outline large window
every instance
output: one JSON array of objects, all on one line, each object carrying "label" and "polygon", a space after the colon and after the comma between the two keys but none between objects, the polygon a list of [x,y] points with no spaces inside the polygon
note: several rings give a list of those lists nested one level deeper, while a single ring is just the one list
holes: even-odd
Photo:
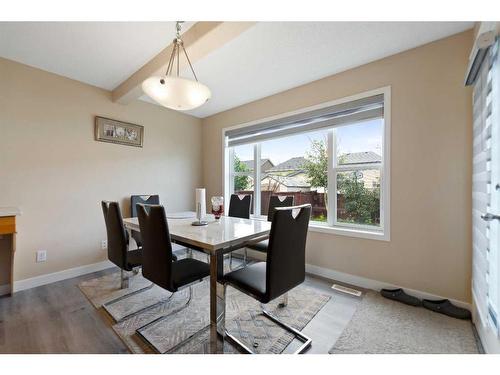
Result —
[{"label": "large window", "polygon": [[270,196],[293,196],[295,205],[310,203],[312,207],[311,228],[315,230],[372,238],[389,239],[388,216],[388,156],[384,154],[388,146],[388,116],[383,114],[387,106],[388,90],[382,90],[384,95],[372,96],[337,105],[333,103],[330,107],[317,109],[261,123],[257,123],[226,132],[226,198],[232,193],[251,194],[253,198],[252,216],[263,218],[267,217]]}]

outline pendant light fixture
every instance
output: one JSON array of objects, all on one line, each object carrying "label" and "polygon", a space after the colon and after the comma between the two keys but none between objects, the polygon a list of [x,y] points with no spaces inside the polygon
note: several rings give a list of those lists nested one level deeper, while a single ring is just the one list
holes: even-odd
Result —
[{"label": "pendant light fixture", "polygon": [[[208,87],[199,82],[193,68],[185,49],[181,36],[181,21],[176,21],[176,37],[173,41],[173,49],[168,64],[167,70],[165,76],[154,76],[147,79],[142,83],[142,88],[145,94],[161,105],[171,109],[183,111],[194,109],[206,103],[211,98],[211,93]],[[184,78],[179,76],[179,66],[181,49],[184,54],[195,80]],[[173,74],[174,70],[176,70],[176,75]]]}]

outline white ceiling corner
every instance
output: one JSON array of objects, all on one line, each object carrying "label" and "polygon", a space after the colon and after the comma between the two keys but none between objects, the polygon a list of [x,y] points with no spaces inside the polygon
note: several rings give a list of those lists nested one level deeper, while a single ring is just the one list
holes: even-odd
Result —
[{"label": "white ceiling corner", "polygon": [[[0,56],[9,59],[111,91],[172,42],[175,35],[175,22],[0,22]],[[194,23],[190,22],[183,25],[184,32]]]}]

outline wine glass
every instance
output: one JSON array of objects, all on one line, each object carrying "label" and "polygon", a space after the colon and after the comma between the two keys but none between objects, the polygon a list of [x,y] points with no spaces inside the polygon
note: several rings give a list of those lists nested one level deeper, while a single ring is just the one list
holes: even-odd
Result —
[{"label": "wine glass", "polygon": [[221,196],[215,196],[211,198],[212,209],[212,213],[216,217],[214,218],[218,220],[224,212],[224,206],[223,201],[224,203],[224,198]]}]

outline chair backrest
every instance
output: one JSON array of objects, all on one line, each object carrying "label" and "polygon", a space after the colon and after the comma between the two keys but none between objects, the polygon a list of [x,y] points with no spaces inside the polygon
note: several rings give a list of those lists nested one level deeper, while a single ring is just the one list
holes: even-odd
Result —
[{"label": "chair backrest", "polygon": [[299,206],[276,208],[272,223],[267,254],[266,271],[266,296],[269,301],[280,296],[301,283],[305,280],[305,250],[309,221],[311,213],[311,205],[308,204]]},{"label": "chair backrest", "polygon": [[249,219],[250,217],[251,204],[252,200],[252,195],[244,195],[232,194],[230,200],[229,208],[228,212],[228,216],[233,217]]},{"label": "chair backrest", "polygon": [[137,217],[137,209],[136,205],[138,204],[153,205],[158,205],[160,204],[159,195],[132,195],[130,199],[131,205],[131,217]]},{"label": "chair backrest", "polygon": [[141,235],[142,235],[142,275],[155,284],[174,293],[172,278],[172,250],[170,234],[166,217],[164,207],[160,205],[148,205],[147,210],[144,204],[137,204],[137,211]]},{"label": "chair backrest", "polygon": [[108,259],[113,263],[122,269],[126,268],[126,264],[127,238],[119,204],[115,202],[102,201],[101,203],[106,227],[107,235]]},{"label": "chair backrest", "polygon": [[276,208],[279,207],[288,207],[293,206],[294,198],[293,196],[279,196],[271,195],[270,198],[269,202],[268,215],[268,221],[271,222],[273,221],[274,213]]}]

